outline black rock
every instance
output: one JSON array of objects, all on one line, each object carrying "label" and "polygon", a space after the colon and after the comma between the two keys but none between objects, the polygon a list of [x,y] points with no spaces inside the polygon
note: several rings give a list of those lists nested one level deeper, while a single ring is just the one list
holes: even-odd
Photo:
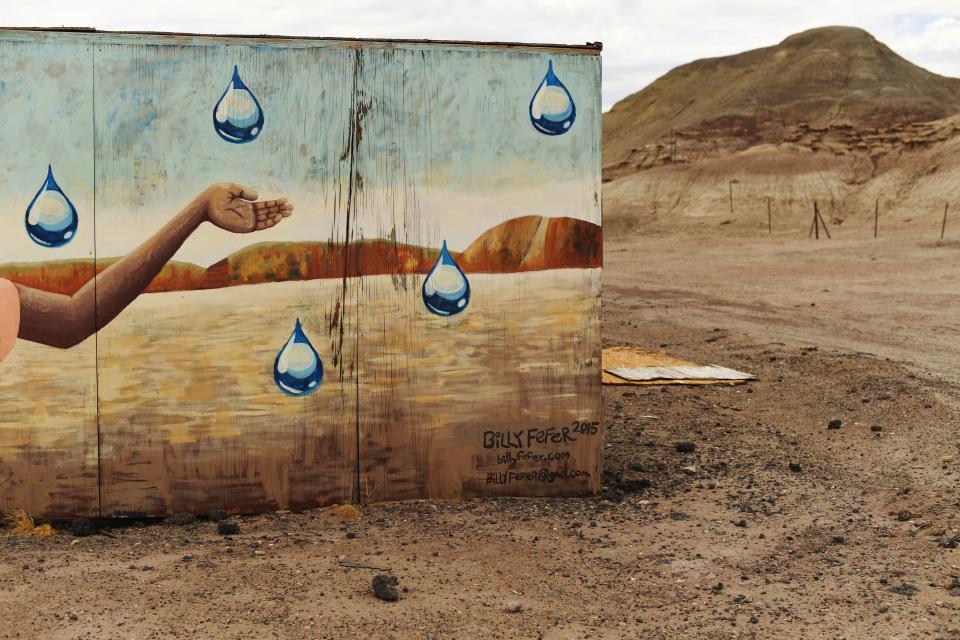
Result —
[{"label": "black rock", "polygon": [[912,517],[912,513],[907,510],[900,510],[896,515],[898,521],[909,521]]},{"label": "black rock", "polygon": [[834,430],[836,429],[840,429],[842,425],[842,421],[839,419],[832,419],[828,424],[828,429]]},{"label": "black rock", "polygon": [[883,427],[879,425],[874,425],[870,427],[870,428],[872,432],[881,432],[883,429]]},{"label": "black rock", "polygon": [[191,524],[197,521],[195,515],[183,512],[179,512],[163,520],[166,524],[182,526]]},{"label": "black rock", "polygon": [[939,542],[939,546],[943,548],[952,549],[956,549],[960,544],[960,535],[956,535],[951,537],[945,538]]},{"label": "black rock", "polygon": [[93,535],[96,533],[96,529],[92,521],[86,518],[78,518],[71,521],[70,528],[71,535],[75,537],[84,537]]},{"label": "black rock", "polygon": [[889,591],[910,598],[920,590],[914,585],[907,582],[903,582],[899,585],[890,588]]},{"label": "black rock", "polygon": [[208,517],[211,521],[217,522],[223,520],[224,520],[228,517],[226,511],[222,509],[214,509],[209,512]]},{"label": "black rock", "polygon": [[219,520],[217,526],[217,532],[221,535],[235,535],[240,532],[240,528],[237,523],[226,520]]},{"label": "black rock", "polygon": [[626,492],[638,492],[647,489],[651,487],[651,481],[646,478],[640,478],[636,479],[624,479],[620,481],[620,488]]},{"label": "black rock", "polygon": [[675,446],[676,446],[676,451],[680,453],[691,453],[695,452],[696,448],[696,444],[693,442],[683,441],[685,442],[677,442]]},{"label": "black rock", "polygon": [[798,463],[793,462],[789,463],[788,467],[791,472],[799,473],[802,469],[800,464]]},{"label": "black rock", "polygon": [[397,591],[398,579],[396,576],[390,576],[383,574],[379,574],[373,578],[372,583],[373,592],[376,597],[385,601],[397,601],[399,596]]},{"label": "black rock", "polygon": [[842,536],[836,535],[837,536],[833,536],[831,540],[833,544],[844,544],[846,539]]}]

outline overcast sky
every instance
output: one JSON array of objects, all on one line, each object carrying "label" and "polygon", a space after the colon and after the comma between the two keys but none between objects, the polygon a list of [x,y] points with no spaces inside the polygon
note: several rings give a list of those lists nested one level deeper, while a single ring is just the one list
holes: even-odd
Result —
[{"label": "overcast sky", "polygon": [[571,43],[604,42],[604,109],[608,109],[615,101],[639,89],[673,67],[696,58],[718,56],[776,43],[795,31],[837,23],[865,28],[906,58],[937,73],[960,76],[960,3],[956,0],[809,0],[797,1],[757,0],[609,0],[405,0],[270,0],[245,4],[232,0],[184,0],[144,2],[125,0],[32,0],[28,2],[5,2],[0,19],[4,26],[84,26],[108,29],[358,37],[455,39]]}]

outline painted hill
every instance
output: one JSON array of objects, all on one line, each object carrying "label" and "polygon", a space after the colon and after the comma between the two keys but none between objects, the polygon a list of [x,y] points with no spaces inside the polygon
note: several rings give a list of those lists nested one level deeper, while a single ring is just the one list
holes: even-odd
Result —
[{"label": "painted hill", "polygon": [[[189,263],[170,261],[149,286],[147,292],[205,289],[279,281],[395,274],[426,274],[437,260],[439,249],[398,243],[385,239],[372,239],[346,244],[328,242],[276,242],[251,245],[206,268]],[[601,229],[598,225],[578,219],[561,217],[526,216],[507,221],[483,233],[462,254],[453,252],[454,257],[466,272],[503,273],[561,268],[588,268],[600,266],[602,253]],[[65,260],[39,263],[11,263],[0,265],[0,277],[40,289],[71,295],[93,277],[93,260]],[[100,259],[96,265],[98,273],[112,265],[118,258]]]},{"label": "painted hill", "polygon": [[[93,277],[94,261],[86,259],[75,259],[37,263],[14,263],[0,264],[0,277],[35,288],[71,296]],[[191,263],[170,260],[146,290],[152,292],[209,288],[208,283],[208,269]],[[101,272],[116,262],[117,258],[108,258],[97,261],[96,272]]]},{"label": "painted hill", "polygon": [[671,131],[685,139],[711,137],[736,137],[751,143],[780,142],[784,126],[801,123],[817,128],[833,125],[880,128],[912,122],[936,120],[960,112],[960,80],[936,75],[902,58],[865,31],[850,27],[828,27],[814,29],[790,36],[777,45],[728,56],[696,61],[677,67],[642,90],[621,100],[603,117],[603,163],[608,175],[625,172],[643,153],[643,147],[661,141],[672,150]]},{"label": "painted hill", "polygon": [[566,217],[523,216],[509,220],[485,232],[466,249],[458,260],[462,268],[468,272],[509,272],[564,268],[588,268],[601,266],[602,260],[602,240],[600,227],[592,223],[578,219]]}]

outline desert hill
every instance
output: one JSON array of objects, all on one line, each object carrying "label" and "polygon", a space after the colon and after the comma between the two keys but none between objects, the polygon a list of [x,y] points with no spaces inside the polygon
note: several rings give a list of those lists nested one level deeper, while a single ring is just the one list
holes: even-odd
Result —
[{"label": "desert hill", "polygon": [[[268,242],[248,246],[207,267],[176,261],[169,262],[147,288],[148,292],[206,289],[279,281],[395,274],[427,274],[437,259],[440,249],[398,243],[385,239],[369,239],[347,244],[320,241]],[[501,223],[484,232],[462,253],[451,252],[466,273],[503,273],[562,268],[590,268],[600,266],[602,254],[601,230],[598,225],[578,219],[563,217],[526,216]],[[71,295],[92,278],[95,268],[98,273],[113,264],[118,258],[107,258],[96,261],[80,259],[33,263],[0,263],[0,277],[44,290]]]},{"label": "desert hill", "polygon": [[955,156],[960,108],[960,80],[936,75],[905,60],[863,30],[849,27],[827,27],[792,35],[777,45],[726,57],[695,61],[674,69],[639,92],[625,98],[603,116],[605,226],[610,230],[654,225],[672,228],[689,224],[722,224],[766,229],[768,203],[779,228],[805,228],[815,199],[836,223],[870,223],[878,199],[889,224],[931,224],[955,190],[960,171]]},{"label": "desert hill", "polygon": [[732,135],[775,143],[779,127],[804,122],[811,126],[846,125],[857,127],[885,127],[895,124],[939,119],[960,111],[960,80],[936,75],[905,60],[861,29],[846,27],[827,27],[794,34],[777,45],[729,56],[695,61],[675,68],[640,91],[621,100],[604,116],[603,132],[604,167],[628,160],[633,150],[668,136],[672,130],[693,129],[702,135]]}]

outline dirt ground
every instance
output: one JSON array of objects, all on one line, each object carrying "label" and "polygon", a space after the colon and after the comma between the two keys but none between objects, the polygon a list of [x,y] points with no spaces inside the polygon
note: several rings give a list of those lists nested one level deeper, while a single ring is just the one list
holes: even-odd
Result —
[{"label": "dirt ground", "polygon": [[[960,638],[960,436],[960,303],[956,288],[960,245],[901,238],[819,241],[780,237],[701,236],[658,235],[607,240],[604,284],[604,342],[662,348],[679,357],[747,370],[759,380],[739,387],[605,387],[605,489],[601,496],[583,499],[515,499],[396,503],[365,506],[359,519],[343,519],[331,510],[234,518],[240,533],[226,538],[207,519],[186,525],[117,526],[100,535],[76,538],[63,531],[50,540],[22,539],[0,531],[0,638],[776,638]],[[381,572],[399,577],[399,601],[386,603],[372,596],[371,579]]]}]

